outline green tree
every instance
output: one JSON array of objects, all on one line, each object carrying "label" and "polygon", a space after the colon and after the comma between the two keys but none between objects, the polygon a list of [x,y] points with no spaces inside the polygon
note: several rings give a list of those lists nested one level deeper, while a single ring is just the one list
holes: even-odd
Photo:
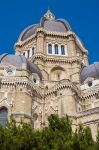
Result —
[{"label": "green tree", "polygon": [[58,115],[51,115],[48,119],[48,126],[39,131],[40,130],[33,130],[32,126],[29,124],[23,123],[19,125],[16,125],[15,121],[11,121],[10,124],[9,122],[6,128],[2,128],[4,127],[0,126],[0,150],[87,150],[99,150],[99,130],[97,134],[96,142],[94,142],[92,136],[91,131],[89,127],[84,127],[81,125],[77,128],[75,132],[72,131],[72,123],[67,115],[65,117],[61,118],[60,119]]},{"label": "green tree", "polygon": [[47,149],[60,150],[72,150],[72,133],[71,122],[68,117],[68,116],[63,117],[65,118],[60,118],[56,115],[52,115],[48,118],[49,124],[49,126],[43,129],[42,134],[42,138],[45,145],[46,142],[46,145]]}]

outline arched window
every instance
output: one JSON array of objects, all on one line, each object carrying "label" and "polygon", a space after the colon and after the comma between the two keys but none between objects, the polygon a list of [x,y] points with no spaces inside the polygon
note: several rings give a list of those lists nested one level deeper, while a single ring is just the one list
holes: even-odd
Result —
[{"label": "arched window", "polygon": [[59,72],[57,75],[57,80],[61,80],[60,79],[61,74]]},{"label": "arched window", "polygon": [[52,45],[50,44],[48,44],[48,53],[51,54],[52,54]]},{"label": "arched window", "polygon": [[0,124],[4,127],[5,127],[7,122],[8,110],[6,108],[2,108],[1,110],[0,108]]},{"label": "arched window", "polygon": [[25,52],[23,54],[25,57]]},{"label": "arched window", "polygon": [[58,45],[56,43],[55,48],[55,54],[58,54]]},{"label": "arched window", "polygon": [[28,50],[27,53],[27,58],[31,57],[30,56],[30,50]]},{"label": "arched window", "polygon": [[61,47],[61,55],[65,55],[65,48],[63,44]]},{"label": "arched window", "polygon": [[34,46],[32,49],[32,55],[34,55]]}]

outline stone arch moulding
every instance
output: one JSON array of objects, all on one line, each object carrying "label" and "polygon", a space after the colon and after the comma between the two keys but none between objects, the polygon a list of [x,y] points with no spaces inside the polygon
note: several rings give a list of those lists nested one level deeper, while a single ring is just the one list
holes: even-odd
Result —
[{"label": "stone arch moulding", "polygon": [[9,105],[5,102],[7,101],[2,101],[0,104],[0,109],[5,108],[9,111],[7,112],[10,112],[10,106],[7,106]]},{"label": "stone arch moulding", "polygon": [[1,108],[0,106],[0,124],[4,127],[5,127],[7,122],[8,116],[8,109],[7,108],[2,106]]},{"label": "stone arch moulding", "polygon": [[5,108],[8,110],[8,115],[9,117],[12,113],[12,109],[13,111],[12,106],[13,105],[7,105],[9,104],[5,101],[7,100],[3,100],[0,104],[0,109]]},{"label": "stone arch moulding", "polygon": [[54,81],[58,81],[66,78],[66,71],[64,70],[65,69],[59,66],[55,66],[51,69],[50,74],[50,80]]}]

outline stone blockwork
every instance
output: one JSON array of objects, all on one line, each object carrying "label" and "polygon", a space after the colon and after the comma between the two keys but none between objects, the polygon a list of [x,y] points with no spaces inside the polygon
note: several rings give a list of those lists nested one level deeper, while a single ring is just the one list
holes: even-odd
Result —
[{"label": "stone blockwork", "polygon": [[[0,58],[0,64],[1,62],[0,71],[0,106],[1,110],[4,107],[8,109],[8,117],[13,116],[19,124],[22,120],[23,121],[32,123],[34,128],[41,128],[47,124],[47,119],[50,114],[57,113],[61,117],[67,114],[69,115],[73,122],[73,131],[79,123],[90,126],[94,137],[99,123],[99,119],[98,115],[99,111],[99,75],[99,71],[97,71],[97,76],[93,73],[86,77],[84,73],[82,73],[83,68],[88,65],[88,52],[85,48],[78,36],[72,31],[70,26],[68,22],[62,19],[60,20],[56,20],[54,15],[49,10],[41,19],[40,24],[30,26],[23,31],[19,37],[18,41],[14,45],[16,57],[20,56],[21,59],[19,65],[21,68],[16,66],[16,63],[10,62],[8,65],[7,56],[3,54]],[[9,67],[13,73],[14,74],[9,74]],[[82,78],[85,79],[82,83]],[[28,61],[24,60],[26,57]],[[99,67],[98,63],[96,68]],[[3,59],[6,58],[6,61]]]}]

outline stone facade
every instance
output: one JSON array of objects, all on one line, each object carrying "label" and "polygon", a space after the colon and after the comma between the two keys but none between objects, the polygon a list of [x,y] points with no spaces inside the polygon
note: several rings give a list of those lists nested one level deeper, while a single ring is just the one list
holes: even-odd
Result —
[{"label": "stone facade", "polygon": [[[54,15],[49,11],[42,17],[40,22],[38,25],[34,25],[27,28],[22,32],[14,46],[15,50],[15,57],[19,56],[26,57],[32,64],[36,64],[39,68],[43,77],[36,72],[31,71],[27,68],[17,69],[16,65],[12,62],[5,64],[3,60],[6,58],[6,55],[2,56],[0,62],[1,62],[0,71],[0,109],[4,108],[4,107],[8,109],[8,116],[13,116],[19,124],[22,119],[22,121],[31,122],[34,128],[41,128],[47,124],[47,119],[49,115],[54,113],[59,114],[60,118],[66,114],[68,114],[73,121],[73,130],[80,122],[91,127],[94,138],[95,134],[99,125],[99,81],[99,71],[96,78],[90,72],[91,76],[87,76],[85,80],[81,82],[82,75],[81,73],[84,67],[88,66],[88,52],[85,48],[78,36],[71,30],[70,26],[67,21],[61,20],[56,20]],[[9,75],[5,68],[8,67],[12,67],[13,74]],[[22,65],[25,64],[21,61]]]}]

